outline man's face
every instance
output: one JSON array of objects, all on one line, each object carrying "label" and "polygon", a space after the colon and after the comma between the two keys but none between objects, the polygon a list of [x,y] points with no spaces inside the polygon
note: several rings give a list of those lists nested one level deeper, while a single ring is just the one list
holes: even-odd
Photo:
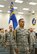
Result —
[{"label": "man's face", "polygon": [[1,33],[4,33],[4,30],[1,30]]},{"label": "man's face", "polygon": [[6,29],[5,32],[8,32]]},{"label": "man's face", "polygon": [[10,25],[9,30],[12,31],[12,27]]},{"label": "man's face", "polygon": [[20,20],[19,24],[21,26],[19,27],[24,27],[24,20]]},{"label": "man's face", "polygon": [[33,28],[30,28],[31,33],[33,30]]}]

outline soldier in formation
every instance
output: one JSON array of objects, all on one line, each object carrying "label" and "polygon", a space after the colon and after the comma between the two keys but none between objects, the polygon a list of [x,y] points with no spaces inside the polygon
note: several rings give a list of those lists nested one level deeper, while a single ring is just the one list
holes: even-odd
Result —
[{"label": "soldier in formation", "polygon": [[28,29],[27,31],[24,27],[24,19],[20,19],[19,22],[19,26],[16,30],[15,32],[16,34],[15,38],[18,50],[18,54],[29,54],[29,47],[28,36],[29,34]]},{"label": "soldier in formation", "polygon": [[14,38],[12,29],[12,25],[10,25],[9,28],[9,32],[5,32],[5,39],[4,37],[5,41],[4,39],[6,48],[8,48],[10,53],[10,54],[14,54],[14,49],[17,54],[17,48]]},{"label": "soldier in formation", "polygon": [[17,54],[17,48],[13,35],[12,26],[9,26],[9,31],[5,31],[5,34],[3,30],[0,31],[0,54],[14,54],[14,49],[16,53]]},{"label": "soldier in formation", "polygon": [[34,48],[36,39],[36,35],[33,28],[30,28],[30,30],[29,35],[30,33],[29,38],[30,36],[29,40],[30,38],[29,42],[30,40],[30,46],[29,44],[30,48],[30,54],[35,54],[34,50],[35,52],[35,49]]}]

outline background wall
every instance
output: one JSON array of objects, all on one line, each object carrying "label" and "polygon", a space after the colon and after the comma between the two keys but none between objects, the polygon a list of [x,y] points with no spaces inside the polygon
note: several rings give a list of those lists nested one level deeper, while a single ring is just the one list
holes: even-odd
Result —
[{"label": "background wall", "polygon": [[9,14],[5,13],[0,13],[0,28],[7,28],[8,26]]}]

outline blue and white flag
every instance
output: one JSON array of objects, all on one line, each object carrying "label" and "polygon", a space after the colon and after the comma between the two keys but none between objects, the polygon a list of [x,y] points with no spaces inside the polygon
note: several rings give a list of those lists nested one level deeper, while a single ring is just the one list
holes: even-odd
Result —
[{"label": "blue and white flag", "polygon": [[16,28],[18,24],[17,21],[14,10],[13,6],[13,2],[11,2],[10,11],[10,13],[9,24],[12,19],[13,25],[14,30]]}]

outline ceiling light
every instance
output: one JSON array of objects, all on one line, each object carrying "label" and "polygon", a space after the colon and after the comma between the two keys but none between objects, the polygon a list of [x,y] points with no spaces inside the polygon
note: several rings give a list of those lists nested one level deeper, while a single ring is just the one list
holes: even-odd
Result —
[{"label": "ceiling light", "polygon": [[31,5],[36,5],[37,3],[33,2],[28,3]]},{"label": "ceiling light", "polygon": [[1,10],[0,10],[1,13],[3,11]]},{"label": "ceiling light", "polygon": [[29,10],[29,8],[23,8],[23,10]]},{"label": "ceiling light", "polygon": [[10,13],[10,11],[7,12]]},{"label": "ceiling light", "polygon": [[18,14],[25,14],[22,12],[18,12]]},{"label": "ceiling light", "polygon": [[17,0],[14,1],[17,3],[23,3],[23,1]]},{"label": "ceiling light", "polygon": [[0,7],[4,7],[4,5],[0,5]]}]

